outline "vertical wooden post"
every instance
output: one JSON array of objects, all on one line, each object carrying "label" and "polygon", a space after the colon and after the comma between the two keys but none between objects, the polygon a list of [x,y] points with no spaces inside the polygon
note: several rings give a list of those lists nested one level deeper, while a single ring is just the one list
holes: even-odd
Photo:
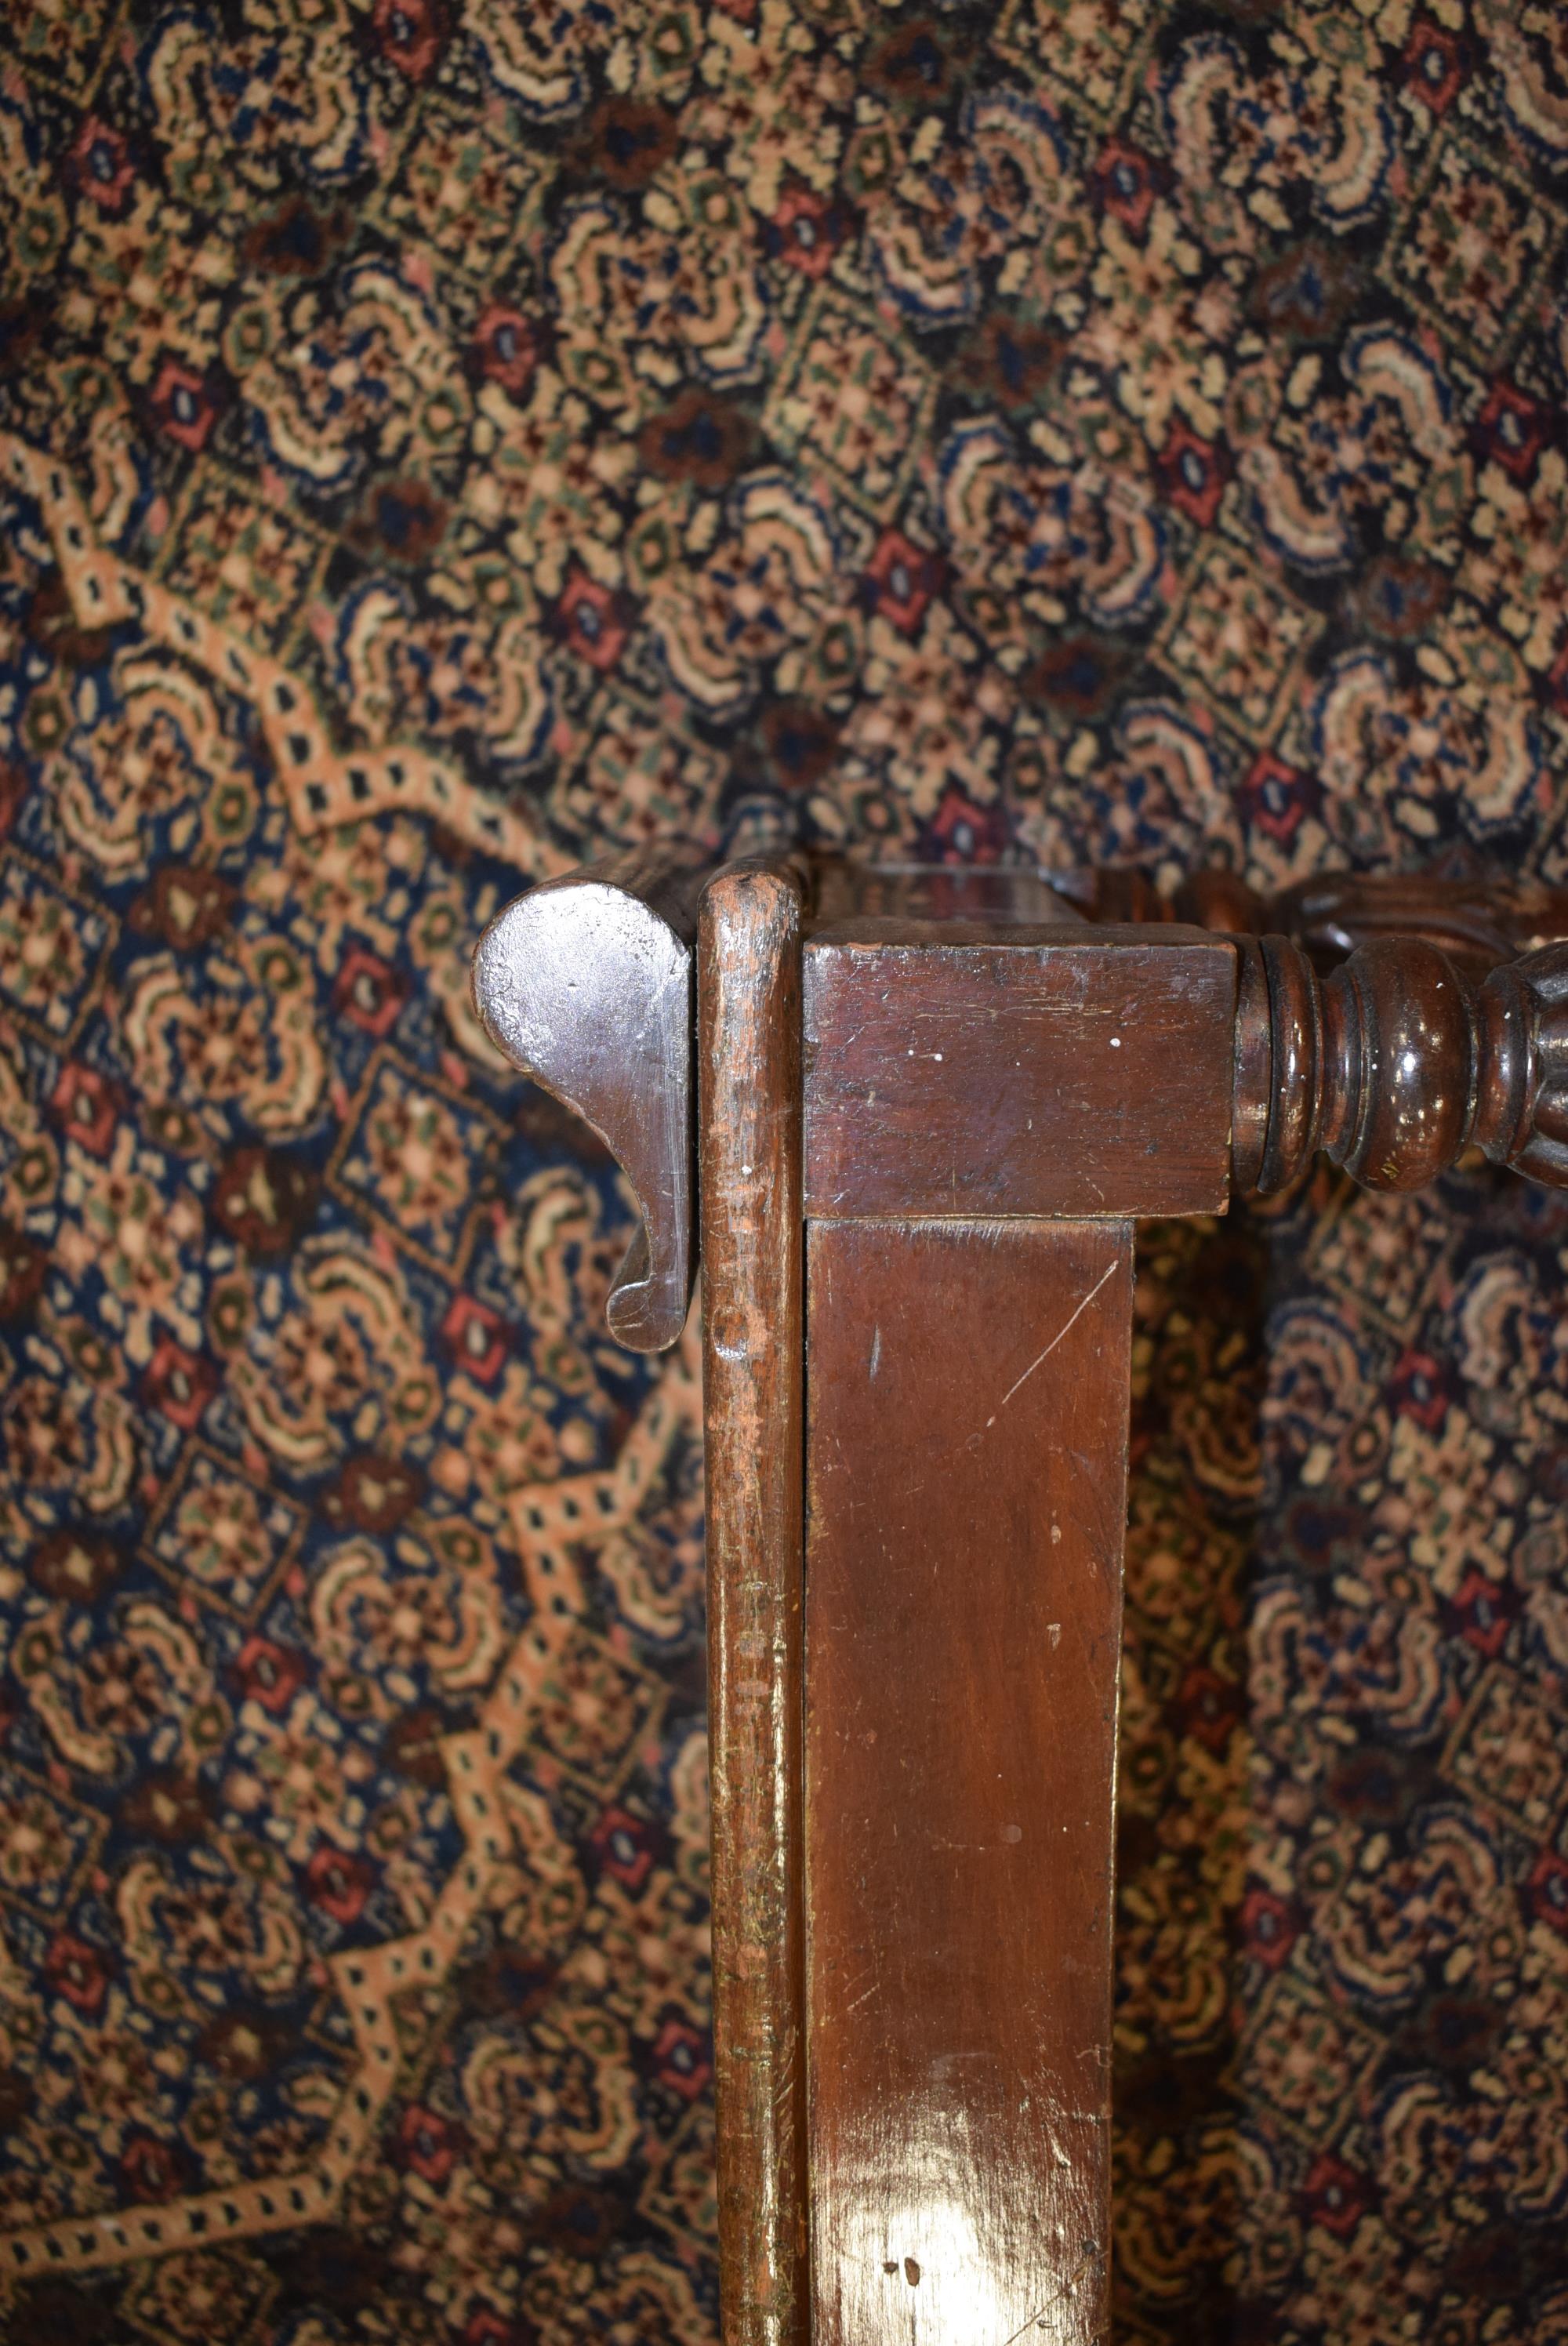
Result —
[{"label": "vertical wooden post", "polygon": [[877,1219],[809,1224],[806,1793],[813,2346],[1004,2346],[1027,2332],[1035,2346],[1083,2346],[1104,2335],[1107,2264],[1112,1831],[1132,1304],[1131,1229],[1127,1221]]},{"label": "vertical wooden post", "polygon": [[721,2306],[727,2346],[806,2346],[806,2180],[799,1831],[802,1618],[802,1230],[800,1130],[800,883],[789,866],[734,865],[716,876],[702,898],[697,946],[699,1148],[703,1278],[716,2055]]},{"label": "vertical wooden post", "polygon": [[1058,919],[892,919],[855,911],[809,937],[803,970],[808,1361],[805,1817],[812,2346],[1084,2346],[1105,2336],[1109,2239],[1108,2150],[1114,1783],[1131,1352],[1133,1216],[1222,1209],[1230,1180],[1237,964],[1234,944],[1185,929],[1092,931]]}]

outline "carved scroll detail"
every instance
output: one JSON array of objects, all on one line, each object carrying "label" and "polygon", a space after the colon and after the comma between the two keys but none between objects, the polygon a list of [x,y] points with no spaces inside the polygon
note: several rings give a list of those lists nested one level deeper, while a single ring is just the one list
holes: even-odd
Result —
[{"label": "carved scroll detail", "polygon": [[1243,944],[1237,1020],[1233,1153],[1237,1186],[1269,1192],[1284,1188],[1319,1148],[1369,1189],[1406,1190],[1423,1186],[1474,1144],[1491,1159],[1554,1186],[1568,1186],[1568,944],[1555,944],[1480,975],[1473,961],[1454,958],[1423,937],[1376,936],[1321,979],[1300,946],[1284,936],[1269,936]]},{"label": "carved scroll detail", "polygon": [[695,1271],[692,1050],[695,910],[703,872],[687,862],[634,855],[570,872],[516,899],[485,931],[473,955],[473,1003],[492,1039],[513,1063],[584,1118],[616,1155],[634,1193],[642,1220],[607,1299],[610,1333],[632,1351],[658,1352],[677,1342],[686,1320]]}]

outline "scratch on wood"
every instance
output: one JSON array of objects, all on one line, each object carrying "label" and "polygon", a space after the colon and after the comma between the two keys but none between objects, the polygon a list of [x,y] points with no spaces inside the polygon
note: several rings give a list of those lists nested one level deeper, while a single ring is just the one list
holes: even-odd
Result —
[{"label": "scratch on wood", "polygon": [[985,1422],[988,1429],[995,1423],[998,1415],[1068,1334],[1073,1327],[1119,1268],[1116,1262],[1108,1266],[1095,1284],[1082,1299],[1061,1328],[1039,1354],[1013,1382],[998,1405],[998,1410]]}]

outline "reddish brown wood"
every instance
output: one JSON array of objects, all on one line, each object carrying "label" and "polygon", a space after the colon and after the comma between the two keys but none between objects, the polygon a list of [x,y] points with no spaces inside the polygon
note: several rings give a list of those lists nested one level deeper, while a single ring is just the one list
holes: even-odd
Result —
[{"label": "reddish brown wood", "polygon": [[804,2346],[806,2203],[799,1821],[802,1618],[802,1214],[800,1190],[800,882],[789,869],[738,865],[713,879],[703,896],[698,942],[700,1151],[704,1272],[713,1937],[721,2306],[727,2346]]},{"label": "reddish brown wood", "polygon": [[939,928],[861,922],[813,934],[805,952],[807,1214],[821,1218],[881,1214],[1155,1215],[1222,1210],[1229,1189],[1237,949],[1228,941],[1184,931]]},{"label": "reddish brown wood", "polygon": [[1145,875],[1130,867],[1115,866],[1075,876],[1075,894],[1094,921],[1111,924],[1164,923],[1175,917],[1172,904]]},{"label": "reddish brown wood", "polygon": [[[1111,1794],[1130,1308],[1128,1217],[1219,1209],[1229,1185],[1280,1187],[1321,1147],[1369,1187],[1413,1188],[1471,1144],[1539,1178],[1568,1185],[1568,944],[1510,955],[1568,913],[1568,901],[1522,884],[1501,896],[1337,879],[1265,905],[1230,874],[1198,879],[1177,907],[1230,935],[1186,929],[1135,875],[1102,886],[1097,905],[1156,925],[1090,927],[1036,873],[827,872],[809,938],[799,869],[741,865],[709,882],[699,942],[721,2267],[728,2346],[1004,2346],[1023,2331],[1067,2346],[1103,2334]],[[692,1275],[693,870],[634,858],[532,892],[487,932],[475,963],[475,1000],[502,1048],[595,1125],[624,1163],[646,1223],[610,1302],[611,1329],[641,1350],[678,1335]],[[810,1533],[802,1630],[803,1351],[809,1351]],[[800,1260],[805,1214],[815,1215],[804,1334]]]},{"label": "reddish brown wood", "polygon": [[1076,890],[1097,921],[1163,922],[1174,916],[1210,930],[1240,935],[1280,934],[1302,945],[1316,961],[1327,964],[1379,938],[1422,938],[1459,963],[1500,964],[1568,936],[1568,891],[1531,878],[1496,874],[1485,879],[1455,879],[1424,873],[1383,875],[1340,872],[1315,875],[1271,897],[1261,895],[1234,872],[1212,869],[1189,875],[1168,902],[1137,872],[1113,871],[1096,873]]},{"label": "reddish brown wood", "polygon": [[1268,1140],[1272,1086],[1273,1037],[1271,1004],[1265,960],[1257,946],[1248,943],[1239,953],[1234,1068],[1232,1137],[1233,1175],[1236,1188],[1244,1194],[1259,1188]]},{"label": "reddish brown wood", "polygon": [[1190,874],[1176,893],[1172,907],[1176,917],[1212,931],[1245,935],[1288,926],[1288,923],[1269,918],[1269,905],[1234,872],[1217,870]]},{"label": "reddish brown wood", "polygon": [[[1471,1142],[1545,1182],[1568,1179],[1568,1114],[1559,1056],[1564,1011],[1554,945],[1509,964],[1510,943],[1568,925],[1568,891],[1333,876],[1264,905],[1230,874],[1198,875],[1184,893],[1185,908],[1232,928],[1275,914],[1295,922],[1319,961],[1359,937],[1344,987],[1320,984],[1308,954],[1277,937],[1245,949],[1180,927],[1137,874],[1102,874],[1096,908],[1159,916],[1153,928],[1085,927],[1073,906],[1033,872],[826,868],[806,977],[811,1071],[807,1198],[813,1213],[1181,1213],[1221,1207],[1227,1152],[1239,1187],[1278,1188],[1308,1159],[1330,1118],[1333,1153],[1369,1187],[1415,1187]],[[680,1333],[695,1269],[691,1031],[694,904],[702,875],[685,860],[632,855],[535,889],[491,924],[474,957],[474,1001],[497,1046],[599,1131],[625,1168],[642,1220],[606,1307],[611,1331],[635,1350],[661,1350]],[[1390,933],[1403,923],[1425,923],[1425,942]]]},{"label": "reddish brown wood", "polygon": [[877,918],[909,921],[994,924],[1084,924],[1084,911],[1052,885],[1047,876],[1028,866],[967,867],[913,863],[896,865],[820,858],[811,868],[811,925],[819,928],[848,920]]},{"label": "reddish brown wood", "polygon": [[1319,960],[1346,956],[1363,944],[1386,937],[1421,938],[1457,962],[1502,963],[1568,935],[1568,891],[1529,879],[1495,876],[1484,882],[1447,880],[1425,874],[1369,875],[1329,873],[1298,884],[1258,908],[1256,928],[1290,935]]},{"label": "reddish brown wood", "polygon": [[695,1275],[692,1054],[694,928],[700,873],[687,859],[637,853],[572,872],[519,897],[486,929],[474,954],[472,984],[475,1008],[500,1051],[596,1129],[618,1160],[634,1194],[641,1221],[614,1282],[606,1311],[611,1332],[632,1351],[657,1352],[673,1344],[682,1332]]},{"label": "reddish brown wood", "polygon": [[[1568,944],[1555,944],[1481,974],[1474,960],[1454,960],[1423,938],[1375,937],[1320,980],[1304,951],[1286,938],[1266,937],[1243,955],[1243,1011],[1237,1033],[1235,1123],[1237,1185],[1253,1178],[1264,1191],[1280,1188],[1299,1172],[1319,1146],[1368,1188],[1404,1191],[1422,1186],[1451,1165],[1468,1145],[1545,1183],[1568,1186]],[[1264,974],[1268,1001],[1268,1049],[1259,1039],[1253,959]],[[1266,1133],[1260,1152],[1253,1145],[1260,1123]]]},{"label": "reddish brown wood", "polygon": [[1282,1187],[1293,1169],[1305,1163],[1315,1150],[1320,1126],[1321,995],[1311,964],[1298,950],[1279,950],[1282,940],[1264,939],[1260,951],[1269,999],[1271,1056],[1268,1066],[1267,1129],[1258,1186],[1268,1191]]},{"label": "reddish brown wood", "polygon": [[820,1222],[809,1229],[806,1770],[813,2338],[817,2346],[1001,2346],[1026,2332],[1047,2346],[1078,2346],[1103,2334],[1105,2275],[1113,1790],[1132,1296],[1130,1229],[1125,1222]]}]

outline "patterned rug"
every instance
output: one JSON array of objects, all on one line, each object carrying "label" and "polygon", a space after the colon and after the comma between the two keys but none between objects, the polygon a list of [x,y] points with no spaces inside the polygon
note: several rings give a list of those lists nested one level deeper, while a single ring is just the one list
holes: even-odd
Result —
[{"label": "patterned rug", "polygon": [[[585,1134],[496,1063],[465,1005],[465,959],[480,923],[530,877],[657,833],[744,850],[799,836],[940,857],[1234,865],[1265,887],[1336,863],[1568,871],[1568,19],[1554,0],[1039,0],[901,9],[872,0],[34,0],[0,31],[0,2334],[15,2346],[706,2346],[714,2337],[698,1395],[693,1351],[639,1363],[602,1334],[628,1204]],[[1265,1214],[1147,1231],[1141,1258],[1118,1952],[1116,2339],[1129,2346],[1563,2346],[1568,2337],[1568,1204],[1466,1168],[1422,1199],[1370,1201],[1322,1173]]]}]

